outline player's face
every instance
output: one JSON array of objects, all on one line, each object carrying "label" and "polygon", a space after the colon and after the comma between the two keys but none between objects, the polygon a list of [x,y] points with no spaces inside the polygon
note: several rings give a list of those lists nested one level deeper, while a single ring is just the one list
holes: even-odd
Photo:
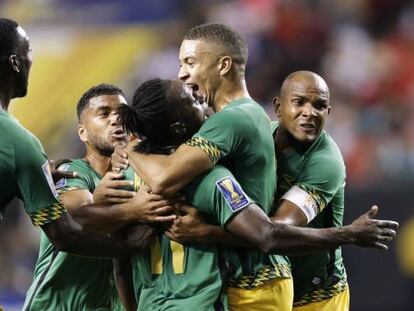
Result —
[{"label": "player's face", "polygon": [[180,65],[180,69],[177,77],[190,87],[212,107],[216,93],[220,83],[220,72],[219,57],[217,47],[212,43],[201,40],[184,40],[181,45],[179,57]]},{"label": "player's face", "polygon": [[208,106],[191,87],[179,80],[175,80],[172,87],[175,94],[178,94],[177,101],[177,109],[175,109],[177,119],[182,121],[186,126],[188,132],[191,136],[193,134],[199,129],[206,118]]},{"label": "player's face", "polygon": [[126,99],[120,95],[102,95],[91,98],[88,106],[82,113],[81,121],[85,131],[84,135],[85,139],[83,139],[86,144],[95,149],[101,154],[105,156],[109,156],[113,153],[115,146],[126,144],[128,141],[128,137],[121,125],[119,121],[117,110],[120,105],[127,104]]},{"label": "player's face", "polygon": [[27,94],[28,82],[29,75],[32,63],[32,57],[31,52],[30,41],[28,36],[24,29],[20,27],[17,27],[18,39],[18,48],[16,52],[17,57],[19,62],[18,65],[19,72],[17,72],[16,77],[16,92],[13,97],[23,97]]},{"label": "player's face", "polygon": [[300,142],[306,143],[310,143],[318,138],[325,124],[326,119],[330,111],[329,98],[329,91],[325,83],[317,79],[304,79],[291,80],[287,90],[280,99],[280,103],[276,105],[276,113],[279,117],[280,123],[294,138]]}]

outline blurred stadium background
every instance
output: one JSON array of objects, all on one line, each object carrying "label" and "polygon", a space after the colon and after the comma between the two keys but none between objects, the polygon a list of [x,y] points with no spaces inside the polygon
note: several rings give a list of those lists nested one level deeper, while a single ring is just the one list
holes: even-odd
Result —
[{"label": "blurred stadium background", "polygon": [[[206,0],[199,1],[181,0],[124,1],[94,0],[0,0],[0,16],[17,20],[27,31],[32,41],[34,62],[29,83],[29,96],[14,101],[10,110],[23,124],[39,137],[51,159],[82,156],[83,149],[77,137],[75,104],[86,88],[101,82],[113,83],[123,88],[129,98],[138,83],[153,77],[174,78],[178,70],[178,49],[183,33],[192,26],[206,22],[224,22],[246,36],[250,50],[247,73],[247,79],[251,95],[262,104],[273,119],[272,98],[278,94],[281,82],[290,72],[301,69],[312,70],[325,77],[331,90],[333,110],[329,119],[328,130],[340,146],[347,165],[346,223],[376,203],[380,206],[380,216],[394,218],[402,224],[399,236],[388,253],[345,246],[344,251],[351,292],[351,311],[414,310],[414,212],[412,195],[414,184],[414,1],[396,0],[240,0],[228,1]],[[32,277],[33,266],[37,257],[39,231],[33,227],[18,202],[13,202],[0,228],[0,304],[7,310],[19,310]]]}]

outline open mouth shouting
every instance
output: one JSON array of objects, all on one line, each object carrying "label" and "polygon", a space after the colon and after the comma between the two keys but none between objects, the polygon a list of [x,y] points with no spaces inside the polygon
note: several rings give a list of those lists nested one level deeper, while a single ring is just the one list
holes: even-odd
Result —
[{"label": "open mouth shouting", "polygon": [[117,140],[125,140],[126,138],[126,133],[122,127],[119,127],[117,128],[111,132],[111,137],[112,137]]}]

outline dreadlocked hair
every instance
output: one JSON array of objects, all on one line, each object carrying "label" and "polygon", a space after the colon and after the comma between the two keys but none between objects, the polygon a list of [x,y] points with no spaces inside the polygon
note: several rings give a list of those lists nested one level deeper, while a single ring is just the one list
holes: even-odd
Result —
[{"label": "dreadlocked hair", "polygon": [[170,80],[152,79],[141,84],[134,93],[131,106],[123,105],[119,108],[119,115],[120,121],[126,132],[134,135],[142,139],[141,143],[136,147],[136,151],[144,153],[159,153],[163,146],[165,146],[168,138],[165,134],[169,132],[169,126],[167,113],[167,95],[170,85]]}]

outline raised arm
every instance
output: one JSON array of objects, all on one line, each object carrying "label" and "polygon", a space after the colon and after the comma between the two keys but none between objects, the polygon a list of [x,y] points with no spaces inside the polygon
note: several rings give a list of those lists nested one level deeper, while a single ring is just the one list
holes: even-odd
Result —
[{"label": "raised arm", "polygon": [[201,149],[183,144],[173,153],[169,155],[141,154],[133,151],[131,146],[125,149],[130,164],[141,178],[148,184],[154,193],[168,195],[178,192],[180,190],[193,179],[202,173],[210,169],[213,165],[208,155]]}]

